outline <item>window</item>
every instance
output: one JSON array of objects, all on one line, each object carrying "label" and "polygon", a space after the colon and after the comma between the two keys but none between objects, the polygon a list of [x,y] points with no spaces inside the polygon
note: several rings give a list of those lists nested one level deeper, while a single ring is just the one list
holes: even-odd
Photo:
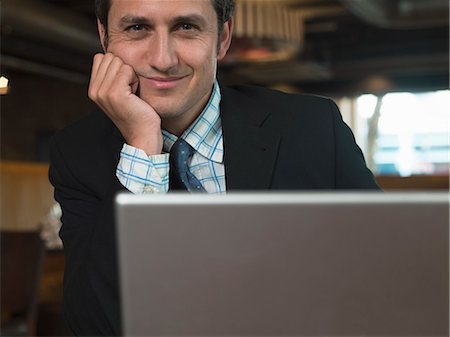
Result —
[{"label": "window", "polygon": [[420,93],[390,93],[383,96],[363,95],[356,99],[356,124],[354,128],[359,144],[365,153],[367,161],[376,175],[398,175],[402,176],[419,175],[449,175],[450,149],[450,90],[443,90],[434,92]]}]

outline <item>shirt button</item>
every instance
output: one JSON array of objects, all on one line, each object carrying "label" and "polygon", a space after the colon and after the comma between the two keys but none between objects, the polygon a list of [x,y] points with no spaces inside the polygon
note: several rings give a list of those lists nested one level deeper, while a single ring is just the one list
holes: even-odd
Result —
[{"label": "shirt button", "polygon": [[144,185],[143,193],[146,194],[152,194],[158,192],[151,186],[147,186],[149,185],[145,186]]}]

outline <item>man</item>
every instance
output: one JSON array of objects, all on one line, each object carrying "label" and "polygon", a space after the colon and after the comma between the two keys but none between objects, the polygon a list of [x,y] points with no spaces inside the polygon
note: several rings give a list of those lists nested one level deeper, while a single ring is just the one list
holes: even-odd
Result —
[{"label": "man", "polygon": [[180,185],[191,191],[191,183],[210,194],[234,190],[250,190],[377,189],[376,184],[349,129],[343,122],[336,106],[331,100],[310,95],[289,95],[265,89],[247,86],[228,88],[216,82],[217,61],[224,57],[231,43],[233,0],[96,0],[99,34],[105,53],[94,56],[88,96],[102,109],[54,136],[51,148],[50,179],[55,188],[55,197],[63,209],[61,236],[65,249],[64,312],[67,325],[77,335],[120,335],[119,303],[113,213],[113,198],[119,190],[129,190],[135,193],[164,193],[171,189],[180,188],[177,170],[171,166],[175,154],[169,154],[175,143],[194,153],[186,160],[189,166],[188,179]]}]

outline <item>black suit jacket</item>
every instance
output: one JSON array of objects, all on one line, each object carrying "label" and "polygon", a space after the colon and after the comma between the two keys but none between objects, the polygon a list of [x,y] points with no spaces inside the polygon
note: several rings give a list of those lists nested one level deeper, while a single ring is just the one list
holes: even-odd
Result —
[{"label": "black suit jacket", "polygon": [[[292,95],[255,87],[244,86],[232,88],[222,87],[221,113],[224,145],[224,158],[227,190],[323,190],[346,189],[378,189],[372,173],[366,167],[362,153],[356,144],[352,132],[344,123],[334,102],[323,97],[308,95]],[[63,209],[61,236],[65,251],[64,314],[69,327],[76,335],[119,335],[120,331],[119,303],[113,211],[113,199],[117,192],[124,189],[115,176],[115,172],[124,140],[115,126],[102,112],[96,112],[57,134],[52,140],[51,151],[50,179],[55,188],[55,197]]]}]

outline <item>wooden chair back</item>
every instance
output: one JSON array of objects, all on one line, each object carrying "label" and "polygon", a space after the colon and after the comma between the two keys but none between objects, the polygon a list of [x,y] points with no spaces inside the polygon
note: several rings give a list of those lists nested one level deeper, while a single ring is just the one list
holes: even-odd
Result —
[{"label": "wooden chair back", "polygon": [[[31,336],[36,335],[36,320],[37,298],[39,282],[41,277],[44,254],[45,249],[43,241],[41,240],[39,231],[0,231],[1,249],[1,294],[0,298],[2,311],[12,315],[18,315],[24,318],[26,325],[27,335]],[[2,326],[2,331],[6,328]]]}]

